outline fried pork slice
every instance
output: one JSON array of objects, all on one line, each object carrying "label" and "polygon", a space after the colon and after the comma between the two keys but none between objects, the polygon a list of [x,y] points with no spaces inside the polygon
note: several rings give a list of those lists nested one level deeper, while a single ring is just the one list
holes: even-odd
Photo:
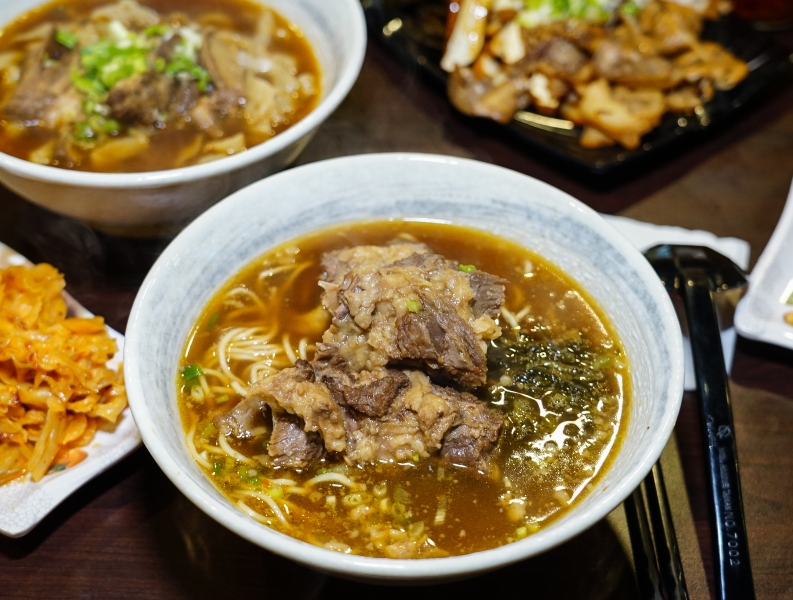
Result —
[{"label": "fried pork slice", "polygon": [[633,90],[623,86],[611,87],[605,79],[600,79],[590,84],[577,87],[580,98],[576,106],[568,108],[562,112],[579,124],[595,128],[629,149],[637,148],[641,141],[641,137],[657,126],[666,110],[665,98],[660,90],[652,89],[643,89]]},{"label": "fried pork slice", "polygon": [[414,365],[466,386],[476,386],[486,383],[486,341],[500,336],[501,330],[495,320],[504,300],[504,289],[502,280],[486,273],[461,271],[459,263],[431,253],[424,246],[413,244],[398,244],[390,246],[361,246],[327,254],[323,259],[323,304],[334,317],[318,348],[321,359],[342,361],[351,372],[369,371],[392,364]]}]

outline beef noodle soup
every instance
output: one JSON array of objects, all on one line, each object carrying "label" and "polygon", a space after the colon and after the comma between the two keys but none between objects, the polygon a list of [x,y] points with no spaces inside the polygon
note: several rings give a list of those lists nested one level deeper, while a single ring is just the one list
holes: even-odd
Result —
[{"label": "beef noodle soup", "polygon": [[602,313],[575,282],[539,256],[511,242],[467,227],[414,221],[357,223],[314,233],[275,248],[234,275],[205,308],[186,344],[178,378],[179,402],[189,452],[217,487],[246,515],[283,533],[330,550],[378,557],[415,558],[457,555],[489,549],[530,536],[560,516],[596,485],[624,433],[630,374],[621,345]]},{"label": "beef noodle soup", "polygon": [[18,18],[0,33],[0,151],[35,163],[69,169],[104,172],[134,172],[160,170],[200,164],[239,153],[270,138],[302,119],[317,104],[321,80],[318,64],[307,41],[297,27],[272,10],[247,0],[121,0],[115,3],[97,0],[54,1]]}]

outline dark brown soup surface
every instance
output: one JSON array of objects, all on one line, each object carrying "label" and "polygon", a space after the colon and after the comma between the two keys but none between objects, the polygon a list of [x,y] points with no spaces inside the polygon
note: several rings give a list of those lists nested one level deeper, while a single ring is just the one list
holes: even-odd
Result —
[{"label": "dark brown soup surface", "polygon": [[[614,330],[584,290],[552,264],[514,243],[468,227],[426,222],[398,220],[352,224],[310,234],[271,250],[234,275],[205,308],[186,344],[178,380],[180,405],[188,449],[210,478],[239,509],[256,520],[299,539],[340,552],[394,558],[418,558],[465,554],[493,548],[533,534],[563,514],[594,486],[617,449],[625,426],[625,407],[630,398],[628,365]],[[214,416],[234,408],[254,381],[273,375],[301,358],[310,360],[331,319],[320,303],[321,256],[328,251],[361,245],[382,245],[395,240],[424,242],[432,251],[465,265],[506,279],[506,301],[498,321],[504,335],[489,342],[487,384],[475,390],[477,397],[503,416],[504,426],[486,470],[451,464],[438,457],[350,466],[330,453],[311,469],[275,468],[267,453],[268,432],[241,442],[224,437],[213,423]]]},{"label": "dark brown soup surface", "polygon": [[278,13],[250,0],[119,0],[57,0],[24,14],[0,31],[0,151],[39,164],[77,170],[103,172],[136,172],[161,170],[201,164],[244,151],[273,137],[302,119],[314,108],[320,96],[321,76],[318,63],[302,32]]}]

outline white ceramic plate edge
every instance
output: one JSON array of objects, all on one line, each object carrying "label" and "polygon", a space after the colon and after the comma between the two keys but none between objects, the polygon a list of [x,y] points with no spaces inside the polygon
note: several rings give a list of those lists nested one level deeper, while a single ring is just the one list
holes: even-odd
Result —
[{"label": "white ceramic plate edge", "polygon": [[765,342],[793,349],[793,327],[784,323],[783,314],[793,311],[793,306],[784,304],[782,300],[784,291],[793,292],[788,287],[793,280],[793,184],[779,221],[766,247],[758,260],[750,278],[749,289],[738,305],[735,315],[735,325],[739,334],[749,339]]}]

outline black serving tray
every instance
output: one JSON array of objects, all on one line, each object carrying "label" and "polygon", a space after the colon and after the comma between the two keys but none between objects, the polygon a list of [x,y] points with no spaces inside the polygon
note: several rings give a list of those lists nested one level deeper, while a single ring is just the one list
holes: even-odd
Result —
[{"label": "black serving tray", "polygon": [[[506,125],[493,124],[494,128],[517,138],[518,142],[577,166],[595,175],[609,174],[654,157],[685,140],[690,142],[705,131],[719,127],[735,118],[745,106],[761,98],[776,80],[791,70],[793,58],[747,23],[732,15],[716,21],[706,21],[702,37],[707,40],[717,41],[751,66],[748,77],[732,90],[716,93],[713,99],[702,107],[703,111],[693,115],[666,114],[658,127],[643,137],[643,144],[635,150],[627,150],[619,146],[596,149],[585,149],[578,143],[579,128],[570,131],[546,130],[537,125],[528,125],[515,120]],[[443,50],[447,4],[446,0],[363,0],[369,32],[384,45],[389,52],[410,68],[415,69],[445,91],[447,75],[439,66]]]}]

